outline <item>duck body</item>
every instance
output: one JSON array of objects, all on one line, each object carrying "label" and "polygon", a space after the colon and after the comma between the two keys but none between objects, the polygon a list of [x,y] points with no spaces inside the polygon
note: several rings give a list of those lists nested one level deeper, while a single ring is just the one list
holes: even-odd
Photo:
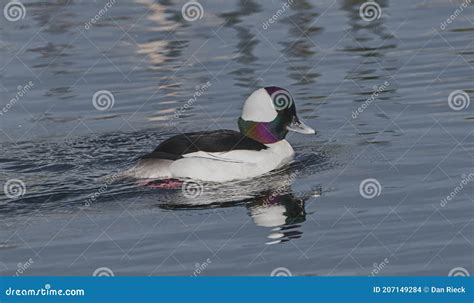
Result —
[{"label": "duck body", "polygon": [[287,132],[293,127],[296,131],[315,134],[314,130],[306,126],[297,118],[294,103],[281,110],[275,109],[274,101],[271,96],[272,91],[285,92],[289,96],[286,90],[275,87],[258,89],[245,102],[242,116],[238,119],[240,132],[232,130],[220,130],[186,133],[174,136],[164,141],[156,147],[154,151],[140,158],[137,164],[127,172],[128,176],[141,179],[190,179],[213,182],[223,182],[253,178],[269,172],[285,165],[293,160],[294,150],[285,138]]},{"label": "duck body", "polygon": [[218,130],[214,131],[187,133],[175,136],[162,142],[153,152],[142,157],[134,168],[128,174],[136,178],[159,179],[183,179],[187,178],[213,182],[224,182],[239,179],[253,178],[285,165],[293,159],[294,151],[288,141],[284,140],[269,144],[264,144],[244,136],[239,132],[231,130]]}]

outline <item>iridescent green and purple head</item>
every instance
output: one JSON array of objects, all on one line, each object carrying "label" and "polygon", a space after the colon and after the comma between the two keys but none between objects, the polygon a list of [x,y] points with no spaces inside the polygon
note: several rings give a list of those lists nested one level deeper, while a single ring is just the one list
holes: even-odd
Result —
[{"label": "iridescent green and purple head", "polygon": [[243,107],[242,114],[238,121],[240,132],[246,136],[265,144],[270,144],[283,140],[289,131],[293,131],[305,134],[316,134],[315,130],[306,125],[297,117],[295,103],[292,97],[288,91],[279,87],[271,86],[263,88],[257,90],[250,95],[245,102]]}]

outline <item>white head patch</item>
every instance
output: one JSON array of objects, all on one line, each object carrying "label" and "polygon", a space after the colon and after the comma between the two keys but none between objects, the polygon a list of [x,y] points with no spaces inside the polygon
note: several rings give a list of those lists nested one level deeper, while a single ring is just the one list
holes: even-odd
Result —
[{"label": "white head patch", "polygon": [[246,100],[243,107],[241,118],[246,121],[263,122],[270,122],[274,120],[277,116],[277,111],[276,111],[271,98],[265,89],[261,88],[253,92]]}]

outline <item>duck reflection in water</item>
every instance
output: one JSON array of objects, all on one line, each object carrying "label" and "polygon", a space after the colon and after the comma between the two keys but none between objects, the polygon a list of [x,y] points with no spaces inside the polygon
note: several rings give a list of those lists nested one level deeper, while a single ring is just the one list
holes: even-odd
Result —
[{"label": "duck reflection in water", "polygon": [[198,184],[201,192],[191,199],[185,196],[183,192],[176,192],[168,197],[167,201],[158,205],[158,207],[169,210],[211,209],[243,206],[248,209],[248,213],[256,225],[271,229],[267,244],[277,244],[302,237],[301,225],[305,222],[306,218],[305,204],[310,198],[319,197],[321,193],[321,186],[316,186],[305,192],[294,193],[291,186],[295,178],[295,173],[289,174],[288,170],[282,171],[251,181],[231,183],[226,185]]},{"label": "duck reflection in water", "polygon": [[291,239],[296,239],[301,237],[302,233],[299,229],[301,225],[306,219],[305,203],[308,197],[296,197],[293,193],[281,194],[269,193],[246,205],[250,215],[256,225],[264,227],[271,228],[271,232],[267,237],[271,240],[266,244],[275,244],[287,241]]}]

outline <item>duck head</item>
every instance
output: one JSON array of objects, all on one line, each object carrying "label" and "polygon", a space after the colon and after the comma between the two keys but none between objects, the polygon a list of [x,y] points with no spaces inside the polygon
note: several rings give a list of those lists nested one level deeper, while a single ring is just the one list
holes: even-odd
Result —
[{"label": "duck head", "polygon": [[302,122],[298,117],[296,111],[295,103],[289,92],[285,89],[275,86],[271,86],[256,90],[247,98],[244,104],[241,116],[238,121],[240,132],[246,136],[251,138],[264,144],[269,144],[277,142],[284,139],[288,131],[292,131],[304,134],[315,134],[316,131]]}]

